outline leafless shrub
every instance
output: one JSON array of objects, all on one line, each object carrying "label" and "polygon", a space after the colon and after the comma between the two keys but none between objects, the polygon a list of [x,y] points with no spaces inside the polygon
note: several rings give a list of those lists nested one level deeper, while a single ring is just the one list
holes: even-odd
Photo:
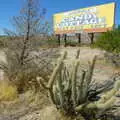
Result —
[{"label": "leafless shrub", "polygon": [[[26,0],[26,1],[23,7],[20,12],[20,15],[16,17],[13,17],[13,24],[15,28],[15,30],[14,32],[6,29],[4,30],[5,32],[8,36],[6,40],[5,49],[5,53],[7,61],[7,63],[1,62],[0,65],[0,69],[2,69],[9,80],[14,81],[14,83],[18,86],[18,90],[21,91],[28,88],[31,85],[37,85],[36,76],[39,75],[47,78],[52,69],[52,65],[51,60],[53,60],[54,55],[56,55],[56,50],[50,49],[40,49],[40,41],[44,40],[42,39],[38,39],[37,40],[37,36],[39,36],[39,38],[41,38],[42,35],[47,36],[49,31],[48,30],[49,28],[46,23],[44,19],[44,17],[46,10],[44,9],[39,8],[39,3],[38,5],[37,0]],[[34,80],[34,84],[30,82]],[[39,87],[35,87],[36,89]],[[40,14],[39,12],[40,10]]]}]

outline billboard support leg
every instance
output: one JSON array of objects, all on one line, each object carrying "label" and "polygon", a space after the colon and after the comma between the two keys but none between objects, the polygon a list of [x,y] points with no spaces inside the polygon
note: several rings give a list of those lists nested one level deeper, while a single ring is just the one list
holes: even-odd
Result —
[{"label": "billboard support leg", "polygon": [[61,37],[59,33],[58,38],[58,43],[60,47],[60,37]]},{"label": "billboard support leg", "polygon": [[60,34],[55,35],[57,36],[58,44],[60,47],[60,36],[61,38]]},{"label": "billboard support leg", "polygon": [[80,46],[81,43],[81,33],[79,33],[78,36],[78,42]]},{"label": "billboard support leg", "polygon": [[90,35],[90,41],[92,45],[94,42],[94,33],[89,33]]},{"label": "billboard support leg", "polygon": [[67,43],[67,36],[68,35],[64,34],[64,44],[65,42],[64,46],[66,47]]}]

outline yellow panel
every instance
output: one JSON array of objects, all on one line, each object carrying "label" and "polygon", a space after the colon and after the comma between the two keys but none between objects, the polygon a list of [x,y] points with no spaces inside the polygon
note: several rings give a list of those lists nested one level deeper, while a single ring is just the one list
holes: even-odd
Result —
[{"label": "yellow panel", "polygon": [[101,32],[102,29],[102,32],[108,30],[113,27],[114,23],[114,17],[115,7],[115,3],[108,3],[110,4],[106,4],[92,7],[80,9],[67,12],[55,14],[53,17],[54,25],[54,30],[55,34],[68,33],[73,33],[81,31],[87,31],[87,30],[91,32]]}]

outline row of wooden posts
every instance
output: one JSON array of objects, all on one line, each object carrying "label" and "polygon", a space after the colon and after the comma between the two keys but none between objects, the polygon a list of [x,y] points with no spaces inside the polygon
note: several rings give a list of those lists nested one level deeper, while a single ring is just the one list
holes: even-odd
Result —
[{"label": "row of wooden posts", "polygon": [[[93,44],[94,42],[94,33],[88,33],[88,34],[90,38],[90,43]],[[81,44],[81,33],[76,33],[76,37],[78,38],[78,44]],[[58,42],[59,47],[61,44],[61,35],[60,34],[56,34],[56,35]],[[65,34],[63,35],[64,39],[64,43],[66,47],[67,45],[67,34]]]}]

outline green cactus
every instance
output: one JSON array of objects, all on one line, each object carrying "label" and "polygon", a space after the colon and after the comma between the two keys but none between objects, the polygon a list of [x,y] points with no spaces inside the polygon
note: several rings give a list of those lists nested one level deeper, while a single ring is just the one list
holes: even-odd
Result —
[{"label": "green cactus", "polygon": [[76,104],[77,94],[76,90],[76,86],[77,74],[79,63],[79,61],[75,61],[75,65],[73,69],[72,78],[72,91],[71,89],[72,93],[72,100],[75,108]]},{"label": "green cactus", "polygon": [[[80,52],[80,48],[77,52],[77,54],[73,63],[73,67],[66,67],[64,60],[66,58],[67,54],[67,52],[64,52],[64,53],[58,61],[58,62],[52,74],[48,83],[48,85],[46,85],[42,82],[45,81],[41,78],[40,77],[40,82],[42,86],[48,90],[52,101],[56,106],[64,111],[69,114],[73,114],[76,115],[76,113],[83,113],[83,111],[89,111],[87,110],[92,109],[93,111],[97,109],[100,110],[102,109],[103,111],[113,106],[113,105],[115,101],[116,100],[115,95],[120,87],[120,82],[117,81],[115,84],[113,89],[103,96],[102,96],[100,100],[93,102],[88,100],[88,93],[92,79],[94,69],[96,60],[97,57],[95,56],[91,64],[90,62],[89,65],[87,71],[83,70],[82,69],[81,76],[78,80],[78,75],[80,64],[79,56]],[[85,113],[88,114],[87,112]]]},{"label": "green cactus", "polygon": [[60,105],[63,109],[64,101],[64,95],[63,90],[62,77],[62,66],[59,72],[59,75],[57,83],[58,83],[58,88],[59,92],[60,96],[59,94],[60,101]]},{"label": "green cactus", "polygon": [[66,57],[67,56],[67,52],[65,51],[61,58],[59,60],[57,65],[53,71],[53,72],[48,83],[48,88],[51,88],[53,85],[55,79],[57,75],[57,72],[58,74],[61,67],[62,69],[63,61]]},{"label": "green cactus", "polygon": [[77,106],[75,110],[78,111],[82,111],[84,109],[94,109],[103,110],[103,111],[112,107],[114,104],[116,100],[116,97],[115,97],[120,87],[120,81],[116,81],[116,82],[112,90],[108,92],[104,95],[103,95],[99,101],[91,103],[85,104],[87,103],[83,104],[82,104],[78,106]]}]

